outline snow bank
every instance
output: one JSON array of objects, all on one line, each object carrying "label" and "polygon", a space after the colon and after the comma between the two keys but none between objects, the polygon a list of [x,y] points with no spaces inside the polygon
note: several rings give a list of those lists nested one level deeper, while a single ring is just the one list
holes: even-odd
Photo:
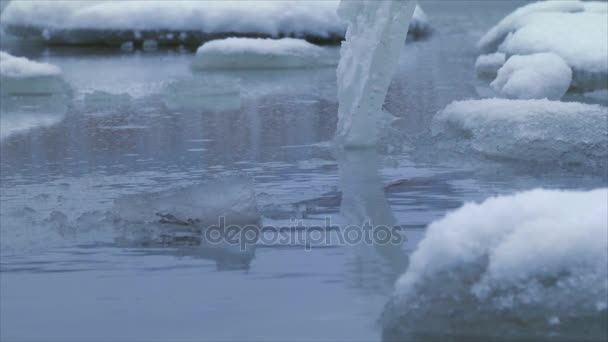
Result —
[{"label": "snow bank", "polygon": [[488,54],[479,56],[476,61],[475,65],[475,69],[478,76],[484,78],[494,78],[500,68],[504,65],[506,57],[504,53],[500,53],[496,53]]},{"label": "snow bank", "polygon": [[538,99],[547,98],[553,100],[559,100],[567,91],[570,85],[572,78],[572,72],[570,68],[562,58],[553,53],[538,53],[538,54],[519,56],[512,56],[500,69],[495,80],[491,83],[491,87],[500,95],[507,98],[516,99]]},{"label": "snow bank", "polygon": [[67,86],[60,77],[62,71],[56,66],[44,63],[35,62],[23,57],[16,57],[4,52],[0,51],[0,94],[7,95],[36,94],[35,95],[61,93],[67,91]]},{"label": "snow bank", "polygon": [[469,203],[430,225],[423,240],[411,257],[408,269],[396,284],[396,294],[384,313],[385,338],[398,336],[405,340],[415,340],[424,337],[432,339],[501,340],[603,340],[607,339],[606,321],[608,317],[608,233],[608,188],[590,191],[568,191],[534,190],[513,195],[490,198],[481,203]]},{"label": "snow bank", "polygon": [[[2,13],[1,21],[7,32],[24,37],[34,37],[50,43],[121,45],[125,41],[133,41],[140,45],[144,40],[155,39],[160,44],[172,44],[199,45],[205,41],[232,36],[265,37],[300,37],[314,42],[339,43],[344,36],[345,25],[336,14],[339,0],[318,1],[283,0],[279,1],[266,0],[250,1],[192,1],[182,0],[160,1],[141,1],[131,0],[117,1],[34,0],[30,1],[11,1]],[[430,27],[424,13],[420,9],[414,27],[419,36],[429,33]]]},{"label": "snow bank", "polygon": [[432,134],[437,140],[438,147],[464,153],[473,151],[492,158],[526,161],[540,163],[554,163],[564,165],[584,165],[592,168],[596,167],[603,170],[608,159],[608,133],[606,126],[608,111],[604,106],[541,100],[484,99],[453,102],[434,117],[432,127]]},{"label": "snow bank", "polygon": [[262,38],[228,38],[220,40],[213,40],[202,45],[197,51],[196,57],[192,65],[193,69],[237,69],[260,68],[300,68],[324,66],[335,66],[339,60],[335,49],[319,47],[301,39],[287,38],[278,39]]},{"label": "snow bank", "polygon": [[545,52],[552,52],[563,58],[573,70],[573,79],[571,87],[578,90],[590,90],[602,88],[608,88],[608,43],[608,16],[606,3],[573,1],[544,1],[527,5],[518,9],[506,17],[482,37],[478,44],[479,49],[485,53],[496,51],[502,52],[508,55],[524,55]]}]

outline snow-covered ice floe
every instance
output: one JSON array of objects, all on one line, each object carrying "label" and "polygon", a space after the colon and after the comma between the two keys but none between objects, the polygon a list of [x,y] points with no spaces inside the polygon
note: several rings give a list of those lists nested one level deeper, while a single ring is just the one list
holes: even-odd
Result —
[{"label": "snow-covered ice floe", "polygon": [[521,7],[506,17],[484,35],[478,43],[478,47],[483,53],[500,52],[505,53],[508,57],[512,55],[525,55],[544,52],[552,52],[563,58],[573,70],[572,89],[582,91],[597,89],[608,88],[608,20],[608,2],[556,1],[541,1]]},{"label": "snow-covered ice floe", "polygon": [[193,69],[237,69],[260,68],[307,68],[312,67],[335,66],[338,62],[338,49],[318,46],[301,39],[289,38],[276,39],[266,38],[231,38],[209,41],[198,48],[195,59],[192,65]]},{"label": "snow-covered ice floe", "polygon": [[[299,37],[316,43],[337,44],[344,38],[345,25],[336,14],[339,0],[317,1],[283,0],[279,1],[192,1],[182,0],[160,1],[137,1],[133,0],[115,1],[32,0],[32,1],[11,1],[2,13],[1,22],[6,31],[17,36],[33,38],[49,43],[74,44],[96,44],[118,46],[129,41],[139,45],[148,40],[156,40],[159,45],[182,45],[197,46],[206,41],[233,36],[252,37]],[[428,19],[422,10],[418,10],[411,31],[414,38],[430,34]]]},{"label": "snow-covered ice floe", "polygon": [[385,340],[416,340],[424,338],[434,340],[545,340],[562,341],[605,340],[608,336],[606,325],[608,318],[608,221],[608,188],[589,191],[537,190],[490,198],[481,203],[469,203],[428,226],[426,235],[412,255],[407,270],[397,282],[395,294],[387,306],[383,315],[384,335]]},{"label": "snow-covered ice floe", "polygon": [[336,5],[334,1],[257,1],[253,2],[233,1],[137,1],[46,1],[14,1],[7,6],[2,15],[3,24],[9,32],[22,36],[35,35],[50,42],[82,44],[103,43],[114,45],[127,41],[142,42],[153,38],[160,44],[199,44],[203,41],[232,34],[270,36],[296,36],[323,41],[339,41],[344,29],[335,13]]},{"label": "snow-covered ice floe", "polygon": [[568,102],[561,102],[546,100],[527,100],[486,99],[453,102],[434,117],[431,131],[439,148],[462,153],[476,152],[489,158],[505,160],[522,161],[543,164],[552,164],[568,166],[582,166],[600,170],[605,169],[608,158],[608,132],[606,128],[608,117],[608,110],[605,106]]},{"label": "snow-covered ice floe", "polygon": [[48,94],[63,93],[67,91],[67,85],[61,78],[61,70],[56,66],[44,63],[35,62],[23,57],[16,57],[0,50],[0,95],[43,95]]},{"label": "snow-covered ice floe", "polygon": [[537,53],[539,54],[526,55],[522,56],[516,55],[509,58],[506,62],[498,71],[496,79],[491,84],[491,86],[500,96],[513,99],[539,99],[546,98],[552,100],[559,100],[567,91],[570,85],[572,78],[572,71],[563,59],[554,53]]}]

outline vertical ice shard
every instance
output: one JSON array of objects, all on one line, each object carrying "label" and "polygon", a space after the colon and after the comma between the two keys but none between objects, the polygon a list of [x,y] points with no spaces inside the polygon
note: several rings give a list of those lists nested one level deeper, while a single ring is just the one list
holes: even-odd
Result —
[{"label": "vertical ice shard", "polygon": [[339,119],[336,134],[336,141],[346,147],[372,146],[376,144],[383,102],[397,64],[401,49],[405,41],[410,21],[416,6],[416,0],[366,0],[356,1],[342,0],[337,12],[348,24],[346,39],[342,44],[340,53],[341,57],[337,71],[339,108],[338,115]]}]

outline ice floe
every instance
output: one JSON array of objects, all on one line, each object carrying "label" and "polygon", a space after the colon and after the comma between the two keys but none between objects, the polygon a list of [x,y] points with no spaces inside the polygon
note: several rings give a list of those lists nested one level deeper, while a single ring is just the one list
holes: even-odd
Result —
[{"label": "ice floe", "polygon": [[608,88],[608,24],[607,3],[574,1],[542,1],[523,6],[506,17],[484,35],[478,43],[478,47],[482,52],[487,53],[498,51],[504,53],[508,56],[515,55],[525,55],[546,52],[552,52],[563,58],[573,70],[573,79],[570,88],[581,91]]},{"label": "ice floe", "polygon": [[[126,42],[133,42],[139,46],[146,40],[154,40],[160,45],[199,45],[205,41],[237,35],[245,37],[300,37],[313,42],[338,44],[344,37],[345,25],[336,14],[339,0],[319,1],[303,1],[295,0],[242,2],[238,1],[185,1],[181,0],[165,1],[87,1],[34,1],[11,1],[2,12],[1,22],[6,31],[18,36],[33,38],[50,43],[120,45]],[[421,37],[429,34],[431,30],[426,16],[420,8],[415,14],[411,29],[412,37]]]},{"label": "ice floe", "polygon": [[486,99],[453,102],[434,117],[432,127],[432,133],[436,140],[439,148],[463,153],[476,152],[487,157],[497,159],[576,166],[581,165],[600,170],[605,169],[608,158],[608,132],[606,128],[608,117],[608,111],[605,106],[568,102],[561,102],[546,100],[527,100]]},{"label": "ice floe", "polygon": [[36,62],[23,57],[16,57],[0,50],[0,77],[1,83],[0,90],[0,94],[5,95],[13,95],[34,94],[38,95],[60,93],[67,91],[67,86],[61,78],[61,70],[57,67],[51,64]]},{"label": "ice floe", "polygon": [[536,54],[520,56],[516,55],[509,58],[503,66],[498,71],[496,79],[491,83],[491,87],[500,95],[507,98],[516,99],[538,99],[547,98],[553,100],[559,100],[567,91],[570,85],[572,78],[572,71],[563,59],[554,53],[540,53]]},{"label": "ice floe", "polygon": [[584,338],[602,340],[607,338],[606,323],[608,316],[608,256],[607,243],[608,188],[589,191],[563,191],[539,189],[510,195],[490,198],[481,203],[469,203],[430,225],[424,238],[411,257],[408,269],[397,282],[395,295],[387,307],[383,318],[385,339],[414,340],[424,338],[433,339],[464,340],[580,340]]},{"label": "ice floe", "polygon": [[260,68],[301,68],[327,66],[335,66],[338,62],[338,51],[334,48],[325,48],[310,43],[302,39],[288,38],[277,39],[265,38],[232,38],[209,41],[198,48],[195,59],[192,65],[193,69],[237,69]]}]

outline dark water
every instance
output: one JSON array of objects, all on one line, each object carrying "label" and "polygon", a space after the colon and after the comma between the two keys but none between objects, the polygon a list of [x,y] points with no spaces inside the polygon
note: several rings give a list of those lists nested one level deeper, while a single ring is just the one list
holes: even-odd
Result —
[{"label": "dark water", "polygon": [[[3,99],[3,134],[0,143],[1,216],[0,331],[3,340],[380,340],[381,332],[377,321],[409,254],[424,234],[424,226],[467,201],[538,187],[587,189],[607,184],[604,177],[557,170],[538,169],[476,160],[447,158],[424,152],[432,115],[455,99],[478,98],[474,80],[475,42],[491,25],[524,2],[512,1],[431,1],[421,3],[437,32],[428,40],[407,44],[385,108],[399,118],[379,152],[353,152],[347,156],[336,154],[329,145],[337,120],[335,69],[195,74],[188,68],[194,56],[189,52],[170,50],[128,52],[89,48],[40,48],[3,40],[3,50],[60,66],[73,90],[71,97],[17,99],[15,105]],[[340,203],[345,216],[393,215],[408,239],[399,251],[386,251],[370,245],[342,246],[335,244],[307,250],[301,245],[260,244],[248,258],[248,267],[226,267],[225,255],[188,246],[146,246],[135,241],[125,246],[107,216],[114,211],[113,201],[121,196],[189,186],[202,180],[237,173],[250,179],[264,225],[286,225],[295,216],[312,225],[328,217],[340,223]],[[220,95],[208,89],[228,88]],[[236,81],[241,93],[231,93]]]}]

